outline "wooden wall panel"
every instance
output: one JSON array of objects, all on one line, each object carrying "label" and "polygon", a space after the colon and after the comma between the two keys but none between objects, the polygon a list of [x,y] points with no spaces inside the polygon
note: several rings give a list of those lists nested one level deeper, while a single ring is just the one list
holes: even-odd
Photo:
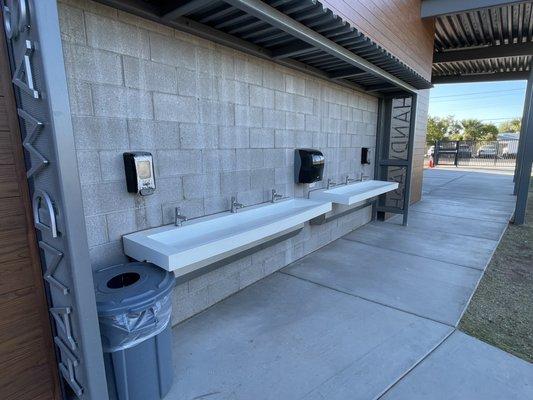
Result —
[{"label": "wooden wall panel", "polygon": [[32,219],[28,188],[25,176],[24,162],[15,104],[10,79],[10,74],[3,32],[0,27],[0,317],[0,400],[56,400],[60,395],[50,323],[44,290],[39,254]]},{"label": "wooden wall panel", "polygon": [[421,0],[322,0],[322,3],[370,38],[404,62],[427,79],[431,79],[431,67],[433,55],[434,27],[434,21],[430,19],[422,20],[420,16],[420,8]]}]

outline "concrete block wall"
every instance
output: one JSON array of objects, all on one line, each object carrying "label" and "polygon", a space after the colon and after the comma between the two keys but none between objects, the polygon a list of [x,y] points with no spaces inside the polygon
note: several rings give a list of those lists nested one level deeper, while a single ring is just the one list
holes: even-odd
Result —
[{"label": "concrete block wall", "polygon": [[[236,195],[241,203],[249,205],[269,200],[271,188],[287,196],[305,197],[309,188],[305,185],[295,185],[293,176],[294,148],[313,147],[323,151],[326,158],[325,179],[341,180],[346,174],[354,177],[361,172],[360,151],[362,146],[369,147],[374,155],[377,115],[377,99],[301,73],[87,0],[64,0],[60,3],[60,20],[73,124],[91,260],[94,269],[127,260],[122,249],[121,236],[127,233],[171,223],[176,205],[190,218],[228,210],[231,195]],[[174,323],[181,321],[369,221],[370,209],[366,208],[322,225],[307,226],[298,235],[179,285],[175,291]],[[127,194],[121,153],[133,150],[150,151],[154,157],[157,189],[154,195],[143,197]],[[374,175],[372,166],[365,166],[364,175]]]}]

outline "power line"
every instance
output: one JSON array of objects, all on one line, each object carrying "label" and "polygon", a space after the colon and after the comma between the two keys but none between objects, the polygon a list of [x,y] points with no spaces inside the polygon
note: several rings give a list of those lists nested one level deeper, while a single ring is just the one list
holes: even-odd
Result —
[{"label": "power line", "polygon": [[[502,121],[506,120],[510,121],[516,119],[520,119],[521,121],[521,117],[519,116],[516,116],[512,117],[506,117],[486,118],[462,118],[457,120],[468,119],[474,119],[482,121]],[[441,117],[434,115],[433,117],[445,118],[446,117]]]},{"label": "power line", "polygon": [[510,120],[518,119],[522,119],[519,117],[503,117],[499,118],[490,118],[480,119],[478,120],[485,121],[492,121],[507,120],[512,121]]},{"label": "power line", "polygon": [[482,97],[460,98],[449,99],[439,100],[431,100],[430,98],[430,103],[437,104],[453,102],[458,102],[479,101],[485,100],[490,101],[488,100],[493,101],[497,100],[502,97],[507,96],[515,96],[518,100],[522,101],[523,99],[520,98],[520,96],[514,93],[502,93],[504,94],[499,94],[496,98],[492,97]]},{"label": "power line", "polygon": [[459,97],[472,95],[483,94],[498,93],[516,91],[521,91],[525,92],[525,89],[505,89],[503,90],[486,91],[480,92],[476,92],[460,94],[452,95],[434,96],[430,96],[430,99],[442,98],[455,97]]}]

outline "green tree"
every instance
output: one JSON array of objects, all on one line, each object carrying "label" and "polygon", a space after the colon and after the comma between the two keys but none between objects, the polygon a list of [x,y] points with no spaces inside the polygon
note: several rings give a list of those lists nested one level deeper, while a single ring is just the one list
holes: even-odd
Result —
[{"label": "green tree", "polygon": [[512,132],[516,133],[520,132],[521,128],[521,118],[516,118],[500,123],[498,127],[499,133],[503,133]]},{"label": "green tree", "polygon": [[483,139],[486,140],[492,141],[497,140],[497,136],[499,132],[497,127],[493,124],[489,123],[490,124],[483,124],[482,127],[482,131]]},{"label": "green tree", "polygon": [[429,115],[428,120],[426,139],[427,144],[434,144],[435,141],[442,140],[446,137],[448,130],[449,125],[447,120],[448,119],[430,116]]},{"label": "green tree", "polygon": [[[462,129],[462,140],[477,140],[475,141],[486,140],[496,140],[498,132],[498,128],[493,124],[486,124],[481,121],[477,119],[465,119],[461,121]],[[461,140],[461,139],[454,139],[457,140]]]},{"label": "green tree", "polygon": [[482,128],[483,124],[480,120],[474,119],[465,119],[461,121],[462,128],[462,135],[464,140],[483,140]]},{"label": "green tree", "polygon": [[449,121],[448,136],[451,140],[463,140],[463,134],[462,136],[463,127],[460,122],[456,120],[453,116],[448,116],[450,117],[447,117]]}]

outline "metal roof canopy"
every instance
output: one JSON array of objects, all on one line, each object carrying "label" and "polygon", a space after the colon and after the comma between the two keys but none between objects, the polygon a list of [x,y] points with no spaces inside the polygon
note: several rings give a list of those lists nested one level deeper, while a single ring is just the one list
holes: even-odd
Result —
[{"label": "metal roof canopy", "polygon": [[527,79],[533,52],[533,2],[505,0],[422,0],[422,17],[435,17],[435,34],[434,57],[432,72],[432,83],[474,82],[519,79]]},{"label": "metal roof canopy", "polygon": [[379,95],[388,95],[394,93],[413,93],[417,90],[431,88],[431,83],[405,64],[347,23],[316,0],[185,0],[178,1],[160,0],[153,1],[133,0],[96,0],[108,5],[239,50],[317,76],[331,80],[353,89],[373,92]]},{"label": "metal roof canopy", "polygon": [[421,9],[422,17],[436,17],[436,24],[432,83],[451,83],[514,80],[528,80],[514,179],[515,184],[514,193],[517,197],[514,218],[514,224],[524,224],[533,157],[533,1],[493,0],[423,0]]}]

